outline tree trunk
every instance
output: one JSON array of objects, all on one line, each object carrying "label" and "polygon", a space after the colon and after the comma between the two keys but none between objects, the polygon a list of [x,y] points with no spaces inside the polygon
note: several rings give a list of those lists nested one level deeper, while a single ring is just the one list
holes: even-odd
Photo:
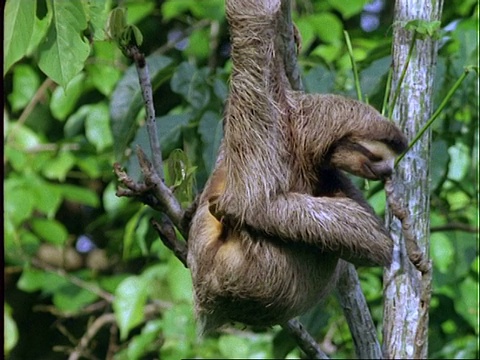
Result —
[{"label": "tree trunk", "polygon": [[[411,141],[425,124],[432,113],[432,93],[437,53],[437,43],[431,36],[414,40],[414,31],[405,30],[406,23],[413,20],[436,21],[440,19],[443,0],[397,0],[395,4],[395,14],[393,40],[393,75],[390,99],[396,99],[396,90],[400,83],[400,89],[392,117]],[[427,358],[428,313],[431,283],[431,271],[423,275],[411,264],[406,254],[401,223],[389,213],[387,217],[387,225],[391,229],[394,242],[394,262],[384,273],[384,287],[385,305],[384,310],[383,353],[385,358]],[[400,162],[393,180],[398,185],[395,190],[399,198],[405,201],[404,205],[411,216],[413,233],[424,254],[428,258],[429,244],[429,169],[431,134],[429,129]],[[415,43],[410,60],[408,60],[412,38]],[[401,78],[406,62],[408,67],[403,80]]]}]

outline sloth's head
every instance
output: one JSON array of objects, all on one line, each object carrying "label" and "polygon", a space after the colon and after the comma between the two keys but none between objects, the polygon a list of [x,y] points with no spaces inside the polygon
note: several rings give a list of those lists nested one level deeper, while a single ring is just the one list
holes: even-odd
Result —
[{"label": "sloth's head", "polygon": [[396,136],[382,139],[375,139],[371,133],[372,139],[358,139],[354,137],[347,137],[340,140],[332,147],[328,161],[330,166],[341,169],[355,175],[365,178],[375,180],[381,180],[390,176],[393,171],[395,158],[403,152],[407,147],[407,140],[400,131],[396,131]]}]

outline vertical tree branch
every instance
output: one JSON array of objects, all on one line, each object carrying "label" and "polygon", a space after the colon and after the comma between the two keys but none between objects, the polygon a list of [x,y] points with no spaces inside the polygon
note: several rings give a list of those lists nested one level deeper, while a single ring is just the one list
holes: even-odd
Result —
[{"label": "vertical tree branch", "polygon": [[[405,29],[406,22],[413,20],[439,21],[443,0],[428,0],[424,2],[413,0],[397,0],[395,6],[394,38],[393,43],[393,70],[392,89],[399,89],[397,105],[392,113],[393,118],[410,140],[415,136],[426,122],[432,112],[432,92],[437,49],[436,42],[430,37],[416,39],[413,33]],[[394,243],[394,260],[390,268],[384,273],[384,291],[385,297],[384,320],[384,340],[383,353],[385,358],[427,358],[427,348],[428,313],[431,282],[431,270],[422,275],[411,263],[407,255],[401,222],[389,212],[387,216],[387,223],[391,230]],[[403,186],[402,191],[396,190],[405,200],[405,205],[414,221],[411,230],[418,242],[421,251],[428,259],[429,217],[429,166],[431,134],[428,130],[424,136],[406,155],[402,161],[393,181]],[[402,81],[402,70],[408,60],[408,69]],[[394,99],[397,95],[392,91],[389,98]],[[414,51],[408,54],[413,41]]]}]

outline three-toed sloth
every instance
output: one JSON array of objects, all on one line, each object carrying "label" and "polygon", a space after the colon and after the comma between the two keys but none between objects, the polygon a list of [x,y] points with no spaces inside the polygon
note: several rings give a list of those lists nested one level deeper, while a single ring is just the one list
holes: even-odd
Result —
[{"label": "three-toed sloth", "polygon": [[292,91],[284,72],[282,52],[278,50],[280,13],[278,0],[226,0],[226,10],[231,36],[233,69],[225,119],[225,134],[213,173],[200,197],[198,209],[191,223],[188,245],[188,264],[192,274],[195,297],[195,311],[203,333],[228,322],[236,321],[251,325],[270,325],[283,323],[305,311],[325,296],[334,285],[343,260],[360,265],[388,265],[392,260],[393,243],[388,233],[360,192],[341,170],[369,179],[383,179],[391,174],[395,157],[407,148],[407,140],[400,130],[370,106],[357,101],[334,95],[308,94]]}]

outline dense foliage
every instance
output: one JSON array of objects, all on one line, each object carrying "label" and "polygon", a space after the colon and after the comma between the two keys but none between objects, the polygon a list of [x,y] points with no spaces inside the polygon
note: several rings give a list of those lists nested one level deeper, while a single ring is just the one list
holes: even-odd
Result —
[{"label": "dense foliage", "polygon": [[[134,178],[141,176],[133,150],[137,145],[149,149],[144,123],[145,116],[135,68],[105,33],[109,11],[118,5],[127,9],[127,23],[138,26],[143,35],[142,51],[146,54],[153,86],[158,129],[165,161],[166,180],[186,207],[204,183],[213,165],[222,133],[221,118],[228,89],[229,47],[223,0],[126,0],[122,1],[84,0],[7,0],[4,12],[5,37],[4,42],[4,156],[5,340],[4,351],[9,359],[59,359],[75,350],[94,358],[136,359],[157,357],[172,359],[191,357],[299,357],[301,352],[279,327],[227,332],[200,342],[195,335],[190,274],[151,229],[150,220],[162,215],[133,200],[115,196],[117,182],[112,171],[113,162],[120,161]],[[434,264],[433,296],[430,314],[430,356],[437,358],[478,358],[478,189],[478,77],[470,72],[432,125],[433,133],[431,172],[431,254]],[[382,110],[390,58],[393,2],[354,0],[297,0],[293,17],[303,38],[299,60],[304,76],[304,84],[308,92],[333,92],[356,97],[355,86],[343,31],[349,32],[364,98]],[[473,0],[445,1],[441,30],[435,34],[440,42],[435,98],[438,107],[467,67],[478,63],[478,4]],[[354,356],[353,346],[345,320],[334,298],[301,318],[327,351],[342,359]],[[381,269],[361,269],[360,278],[375,321],[381,325]],[[386,204],[381,186],[360,181],[372,205],[381,214]]]}]

